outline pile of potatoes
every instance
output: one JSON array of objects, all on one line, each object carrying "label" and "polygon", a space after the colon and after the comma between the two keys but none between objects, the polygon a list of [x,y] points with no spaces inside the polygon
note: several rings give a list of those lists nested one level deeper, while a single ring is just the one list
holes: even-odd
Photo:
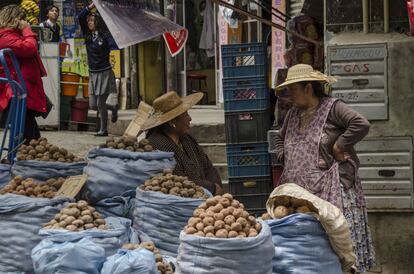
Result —
[{"label": "pile of potatoes", "polygon": [[[284,196],[280,196],[275,199],[274,215],[278,220],[292,214],[299,213],[318,213],[318,210],[309,202],[305,200],[300,199],[293,197]],[[273,219],[272,218],[269,213],[264,213],[261,218],[265,220]]]},{"label": "pile of potatoes", "polygon": [[28,146],[24,144],[20,146],[16,155],[16,160],[31,160],[46,161],[67,163],[78,162],[83,160],[78,157],[74,156],[75,155],[64,148],[60,148],[57,146],[50,144],[47,139],[42,137],[37,140],[31,140]]},{"label": "pile of potatoes", "polygon": [[154,253],[154,255],[156,260],[157,270],[158,270],[157,274],[173,274],[174,272],[172,266],[168,263],[164,261],[159,251],[154,245],[152,242],[144,242],[140,244],[130,244],[132,243],[125,244],[121,247],[124,249],[130,250],[134,250],[140,248],[144,248]]},{"label": "pile of potatoes", "polygon": [[138,143],[136,137],[124,136],[123,137],[117,138],[112,137],[108,137],[105,144],[102,144],[98,147],[103,148],[120,149],[127,150],[133,152],[151,152],[154,150],[152,146],[149,141],[150,140],[144,139],[139,142]]},{"label": "pile of potatoes", "polygon": [[58,190],[60,189],[62,185],[65,181],[65,178],[60,177],[55,179],[50,179],[45,182],[36,182],[34,179],[30,178],[23,180],[22,176],[16,176],[5,186],[0,190],[0,194],[12,193],[13,194],[22,195],[34,198],[53,198]]},{"label": "pile of potatoes", "polygon": [[66,229],[72,231],[81,231],[96,228],[104,230],[107,229],[106,222],[103,218],[100,213],[96,211],[93,207],[89,206],[87,202],[83,200],[81,200],[76,203],[70,203],[56,215],[54,219],[43,225],[44,229]]},{"label": "pile of potatoes", "polygon": [[188,224],[184,229],[185,233],[191,235],[195,235],[203,237],[218,238],[238,238],[255,237],[261,232],[261,224],[256,221],[255,217],[250,216],[248,212],[244,210],[244,205],[233,198],[231,194],[227,193],[221,196],[216,196],[208,199],[203,203],[194,211],[193,216],[189,219]]},{"label": "pile of potatoes", "polygon": [[207,199],[208,195],[204,191],[202,187],[198,186],[193,182],[188,179],[188,177],[185,177],[173,175],[172,170],[168,169],[163,171],[163,175],[155,176],[149,180],[145,181],[140,187],[141,190],[146,191],[150,191],[161,192],[165,194],[173,195],[186,198],[200,198]]}]

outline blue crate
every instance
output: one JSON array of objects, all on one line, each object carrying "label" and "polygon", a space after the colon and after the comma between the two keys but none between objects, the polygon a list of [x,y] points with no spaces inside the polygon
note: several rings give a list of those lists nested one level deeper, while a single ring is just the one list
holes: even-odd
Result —
[{"label": "blue crate", "polygon": [[265,77],[252,77],[248,78],[239,78],[223,79],[224,108],[225,112],[243,111],[247,111],[264,110],[268,109],[269,103],[269,91],[267,86],[267,82]]},{"label": "blue crate", "polygon": [[268,147],[267,143],[244,143],[242,144],[228,144],[226,148],[227,152],[227,156],[228,170],[229,178],[234,177],[251,177],[266,176],[270,176],[271,172],[270,165],[270,158],[268,152]]},{"label": "blue crate", "polygon": [[224,78],[243,77],[267,76],[267,49],[265,43],[248,43],[244,44],[223,45],[221,52],[222,62],[223,76]]},{"label": "blue crate", "polygon": [[229,112],[225,113],[225,126],[226,142],[229,144],[251,143],[266,142],[267,140],[267,132],[270,128],[271,124],[270,120],[271,116],[269,111],[243,111],[241,112]]}]

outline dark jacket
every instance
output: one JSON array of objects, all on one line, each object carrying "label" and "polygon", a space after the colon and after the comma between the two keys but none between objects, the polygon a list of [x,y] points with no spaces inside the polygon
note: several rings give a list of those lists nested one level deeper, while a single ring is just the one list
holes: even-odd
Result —
[{"label": "dark jacket", "polygon": [[[30,28],[26,28],[21,31],[14,29],[8,28],[0,30],[0,49],[10,48],[14,53],[18,61],[23,78],[28,92],[27,99],[27,108],[40,113],[46,112],[46,98],[41,77],[46,76],[46,72],[38,52],[36,35]],[[8,84],[0,83],[0,111],[4,110],[7,106],[9,101],[13,94],[11,87]],[[0,77],[5,77],[3,68],[0,64]],[[10,71],[14,80],[18,80],[15,71]],[[11,60],[7,59],[7,62],[11,68]]]},{"label": "dark jacket", "polygon": [[[94,72],[98,72],[107,70],[111,69],[110,58],[110,52],[112,48],[117,48],[116,44],[109,32],[105,31],[100,31],[98,30],[96,39],[93,39],[92,34],[88,29],[87,20],[88,15],[91,13],[88,8],[84,8],[78,15],[78,19],[85,41],[87,52],[89,71]],[[98,24],[103,24],[103,22],[99,22]]]},{"label": "dark jacket", "polygon": [[221,178],[218,172],[214,167],[206,154],[193,137],[189,135],[185,135],[180,138],[180,141],[182,148],[178,145],[168,136],[154,131],[148,138],[152,146],[156,149],[163,151],[174,152],[175,154],[176,166],[173,173],[180,176],[186,176],[197,184],[209,190],[214,196],[216,189],[215,184],[222,186]]}]

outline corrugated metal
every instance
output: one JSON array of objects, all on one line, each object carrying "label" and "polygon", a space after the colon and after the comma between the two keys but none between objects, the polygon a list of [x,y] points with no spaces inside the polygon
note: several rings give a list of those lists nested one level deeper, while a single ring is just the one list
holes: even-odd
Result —
[{"label": "corrugated metal", "polygon": [[359,143],[356,147],[361,163],[359,174],[361,178],[367,202],[368,209],[413,209],[413,166],[412,139],[408,137],[391,137],[389,138],[383,138],[367,139]]},{"label": "corrugated metal", "polygon": [[288,13],[290,17],[292,17],[298,15],[301,11],[303,7],[304,1],[306,0],[290,0],[289,2],[289,6]]},{"label": "corrugated metal", "polygon": [[329,74],[338,77],[338,82],[333,84],[333,96],[342,99],[352,107],[370,120],[388,120],[387,71],[387,51],[386,44],[371,44],[368,45],[329,46],[327,51],[328,69]]}]

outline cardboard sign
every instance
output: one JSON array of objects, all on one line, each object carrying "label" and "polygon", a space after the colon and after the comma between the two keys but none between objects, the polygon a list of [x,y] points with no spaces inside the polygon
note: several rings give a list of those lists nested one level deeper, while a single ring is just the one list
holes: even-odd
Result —
[{"label": "cardboard sign", "polygon": [[57,191],[56,196],[63,196],[70,197],[74,198],[80,191],[86,182],[87,180],[87,175],[80,175],[78,176],[72,176],[67,179],[66,180],[63,184],[61,188]]},{"label": "cardboard sign", "polygon": [[135,116],[124,133],[124,136],[128,136],[137,137],[141,132],[141,128],[142,126],[148,118],[150,113],[152,109],[152,107],[144,102],[145,101],[141,101],[139,105]]},{"label": "cardboard sign", "polygon": [[173,57],[180,53],[182,49],[183,49],[188,37],[188,30],[184,28],[183,29],[164,33],[163,36],[167,45],[169,51],[172,57]]}]

